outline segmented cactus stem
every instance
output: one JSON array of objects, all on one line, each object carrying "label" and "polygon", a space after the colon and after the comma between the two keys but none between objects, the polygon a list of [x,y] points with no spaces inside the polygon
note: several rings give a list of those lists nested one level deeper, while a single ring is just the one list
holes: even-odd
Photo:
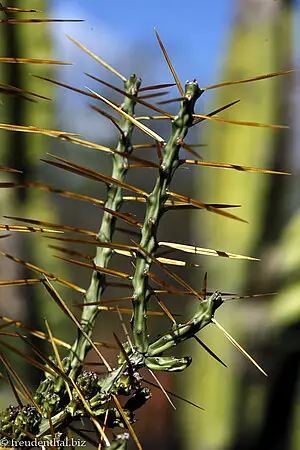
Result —
[{"label": "segmented cactus stem", "polygon": [[[180,111],[172,122],[172,133],[170,138],[163,150],[163,159],[161,163],[155,187],[147,199],[145,218],[142,230],[142,236],[140,244],[141,248],[145,249],[148,253],[153,254],[157,248],[156,234],[160,219],[164,211],[164,206],[168,196],[168,189],[174,174],[180,163],[179,158],[180,142],[182,142],[193,122],[194,105],[196,101],[202,93],[196,81],[186,83],[185,89],[185,96],[181,103]],[[137,255],[136,262],[136,268],[133,280],[133,312],[132,325],[134,344],[139,352],[146,354],[148,345],[147,316],[147,306],[151,293],[148,286],[148,278],[147,274],[151,265],[151,260],[141,252]]]},{"label": "segmented cactus stem", "polygon": [[[101,273],[97,271],[93,271],[90,285],[85,295],[84,299],[85,303],[100,301],[102,294],[106,287],[105,274]],[[122,110],[132,116],[134,115],[135,101],[134,99],[137,95],[138,90],[141,84],[141,80],[136,75],[132,75],[129,79],[124,82],[125,91],[132,97],[125,97],[122,106]],[[78,370],[78,363],[83,361],[90,347],[86,339],[79,330],[79,335],[71,350],[72,360],[71,364],[72,368],[71,376],[74,376]],[[131,153],[133,149],[131,142],[131,138],[134,126],[129,120],[123,117],[120,125],[121,133],[116,150],[121,153]],[[99,242],[111,242],[115,227],[116,218],[107,212],[104,212],[101,226],[97,238]],[[81,319],[81,325],[88,335],[91,336],[97,315],[99,310],[97,305],[88,305],[84,307]],[[104,206],[114,211],[118,211],[122,204],[122,188],[114,184],[108,186],[107,198]],[[120,181],[124,181],[128,168],[128,159],[115,152],[113,156],[113,164],[112,177]],[[112,248],[106,248],[98,247],[94,261],[97,266],[103,267],[107,267],[112,255]]]}]

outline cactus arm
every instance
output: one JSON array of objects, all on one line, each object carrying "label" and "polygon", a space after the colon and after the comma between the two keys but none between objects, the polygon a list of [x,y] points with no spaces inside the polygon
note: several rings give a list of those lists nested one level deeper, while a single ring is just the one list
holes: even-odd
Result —
[{"label": "cactus arm", "polygon": [[[69,376],[73,377],[76,375],[78,363],[83,361],[90,347],[90,345],[80,331],[78,337],[71,350],[72,359],[71,364],[72,370]],[[94,271],[92,275],[90,285],[85,295],[84,301],[87,303],[91,302],[100,301],[101,295],[106,287],[104,274]],[[123,110],[130,115],[134,115],[135,102],[134,98],[142,81],[133,74],[124,84],[126,93],[130,94],[132,97],[125,97],[122,107]],[[121,153],[132,153],[131,137],[134,126],[129,120],[123,118],[120,125],[122,132],[116,150]],[[115,226],[116,218],[107,212],[104,212],[101,226],[97,238],[99,242],[111,242]],[[84,307],[81,319],[81,325],[88,335],[91,336],[92,332],[99,309],[97,305],[90,305]],[[122,204],[122,188],[116,185],[110,185],[108,188],[107,199],[104,207],[114,211],[118,211]],[[119,154],[113,154],[113,166],[112,177],[121,181],[125,178],[128,168],[127,159]],[[98,247],[94,261],[97,266],[107,267],[113,252],[110,248]]]},{"label": "cactus arm", "polygon": [[[194,106],[196,101],[202,93],[196,81],[186,83],[184,98],[181,103],[181,107],[179,112],[172,122],[172,134],[170,139],[164,149],[163,159],[161,163],[157,180],[154,188],[147,200],[145,219],[142,231],[142,235],[140,246],[149,253],[153,254],[157,247],[156,232],[160,219],[163,213],[163,208],[168,196],[168,188],[171,182],[173,175],[180,164],[179,157],[180,143],[186,135],[193,121]],[[146,353],[148,345],[147,324],[147,304],[150,297],[150,291],[148,288],[148,277],[146,273],[150,270],[151,261],[146,255],[138,254],[136,260],[136,268],[133,280],[133,308],[132,325],[134,344],[140,353]]]},{"label": "cactus arm", "polygon": [[222,299],[219,292],[215,292],[206,300],[200,303],[198,310],[187,324],[183,325],[175,325],[172,331],[161,337],[149,345],[147,354],[151,357],[158,355],[166,351],[191,337],[211,322],[215,311],[222,303]]}]

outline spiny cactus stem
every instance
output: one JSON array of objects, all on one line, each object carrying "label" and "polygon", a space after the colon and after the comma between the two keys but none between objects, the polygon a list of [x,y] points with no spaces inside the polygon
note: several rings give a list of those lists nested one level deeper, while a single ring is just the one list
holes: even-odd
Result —
[{"label": "spiny cactus stem", "polygon": [[[98,272],[94,271],[91,278],[91,282],[84,299],[86,303],[100,301],[103,292],[106,286],[105,275]],[[125,91],[132,97],[125,97],[124,101],[122,105],[122,110],[133,116],[136,102],[134,100],[142,81],[133,74],[129,79],[124,82]],[[71,349],[72,369],[70,376],[74,377],[78,370],[78,363],[83,361],[90,347],[85,337],[79,332],[78,338]],[[119,125],[122,131],[116,150],[121,153],[132,153],[131,137],[134,125],[124,117]],[[109,213],[104,212],[100,230],[96,239],[101,242],[111,242],[115,227],[116,218]],[[91,336],[92,332],[99,309],[97,305],[84,306],[81,319],[81,325],[88,335]],[[109,185],[105,206],[111,210],[118,211],[122,204],[122,188],[116,185]],[[113,154],[113,164],[112,177],[121,181],[124,181],[128,168],[128,160],[119,154]],[[106,248],[98,247],[94,261],[97,266],[107,267],[113,252],[110,248]]]},{"label": "spiny cactus stem", "polygon": [[206,300],[200,303],[197,311],[188,323],[184,325],[174,325],[173,330],[158,339],[153,343],[149,345],[147,355],[152,356],[159,355],[186,340],[190,338],[203,328],[210,323],[214,315],[215,310],[221,305],[223,301],[219,292],[215,292]]},{"label": "spiny cactus stem", "polygon": [[[181,107],[179,112],[172,122],[172,134],[164,149],[163,158],[156,183],[152,192],[147,199],[146,211],[144,224],[142,230],[142,235],[140,246],[153,255],[157,247],[156,233],[159,222],[164,210],[164,205],[168,196],[168,188],[171,182],[173,175],[180,164],[179,157],[180,143],[184,138],[193,122],[194,105],[202,92],[195,79],[193,82],[187,82],[185,88],[185,98],[181,103]],[[148,289],[148,276],[145,274],[149,271],[151,264],[151,260],[146,256],[141,253],[136,257],[136,268],[133,280],[133,308],[132,325],[134,344],[137,350],[141,353],[146,354],[148,346],[147,321],[147,304],[152,292]]]}]

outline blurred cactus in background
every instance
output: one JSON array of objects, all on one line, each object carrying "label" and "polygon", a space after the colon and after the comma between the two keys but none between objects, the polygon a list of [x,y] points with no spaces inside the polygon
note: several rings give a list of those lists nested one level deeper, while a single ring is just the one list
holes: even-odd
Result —
[{"label": "blurred cactus in background", "polygon": [[[34,124],[42,128],[51,128],[54,123],[52,106],[50,100],[54,89],[39,80],[34,80],[30,74],[30,65],[25,64],[3,63],[0,67],[0,87],[2,94],[2,104],[0,110],[0,122],[9,124],[24,125]],[[1,56],[11,58],[25,57],[50,59],[51,51],[51,40],[49,31],[47,27],[25,23],[14,24],[9,21],[28,19],[30,12],[15,12],[11,10],[5,10],[3,4],[1,13],[0,40]],[[41,177],[39,158],[43,152],[50,150],[49,142],[44,140],[42,136],[15,132],[9,133],[1,132],[1,162],[20,171],[3,175],[2,180],[19,183],[26,183]],[[39,212],[46,219],[55,221],[56,214],[54,208],[50,206],[49,199],[38,190],[15,189],[7,190],[1,189],[1,215],[16,215],[32,217],[37,214],[37,204]],[[6,316],[13,312],[28,325],[40,329],[43,323],[42,317],[46,312],[36,294],[36,290],[14,287],[10,289],[11,303],[4,302],[1,313]],[[45,253],[46,243],[41,240],[32,239],[20,235],[9,241],[6,248],[12,252],[18,254],[27,260],[33,259],[39,264],[45,264],[50,268],[54,266]],[[9,263],[1,266],[1,278],[21,279],[29,277],[29,271],[24,267]],[[35,67],[35,73],[44,76],[50,76],[50,65],[40,65]],[[38,382],[39,374],[34,368],[27,375],[27,380],[33,380],[33,372]],[[26,6],[22,1],[14,1],[14,7],[19,8]],[[46,1],[39,1],[39,9],[46,9]],[[39,18],[46,18],[46,13],[40,13]]]},{"label": "blurred cactus in background", "polygon": [[[225,261],[209,261],[207,265],[209,285],[221,285],[221,290],[245,294],[279,292],[277,296],[255,299],[229,305],[222,310],[222,319],[259,360],[263,361],[271,378],[266,381],[262,379],[242,362],[232,361],[233,355],[226,343],[220,341],[211,330],[207,338],[223,356],[228,365],[236,367],[233,373],[213,364],[205,371],[197,370],[207,363],[204,355],[198,353],[197,361],[187,373],[187,395],[191,395],[190,387],[198,385],[197,400],[210,405],[208,412],[200,417],[192,417],[184,431],[190,439],[190,449],[197,449],[197,437],[193,430],[196,422],[201,428],[203,448],[250,450],[266,448],[295,450],[299,448],[299,435],[297,431],[299,395],[296,390],[299,377],[299,350],[297,332],[299,313],[298,289],[299,277],[290,278],[297,272],[296,225],[298,218],[299,198],[296,179],[297,155],[295,151],[295,132],[281,132],[210,123],[203,137],[209,141],[210,158],[237,164],[252,164],[256,166],[287,170],[294,168],[292,178],[276,178],[254,174],[248,177],[241,173],[224,172],[213,178],[206,172],[197,179],[196,191],[206,192],[206,199],[218,197],[225,202],[230,199],[235,203],[243,205],[243,215],[252,226],[242,227],[237,224],[219,223],[208,216],[195,219],[195,239],[208,241],[212,248],[227,249],[260,257],[262,262],[255,264],[246,263],[233,265]],[[272,72],[295,65],[294,23],[296,8],[295,2],[282,0],[276,2],[247,0],[238,2],[238,11],[224,59],[223,80],[240,78],[245,74],[253,75],[259,72]],[[241,103],[225,116],[233,119],[241,117],[246,119],[274,123],[284,123],[293,126],[295,114],[295,74],[288,77],[220,89],[213,99],[218,104],[233,98],[242,99]],[[214,433],[210,433],[210,425],[214,422]]]}]

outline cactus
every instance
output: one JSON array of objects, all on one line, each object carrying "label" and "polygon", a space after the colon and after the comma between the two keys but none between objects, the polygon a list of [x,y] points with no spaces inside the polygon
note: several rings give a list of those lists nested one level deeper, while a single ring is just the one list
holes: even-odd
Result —
[{"label": "cactus", "polygon": [[[157,31],[157,39],[173,75],[181,97],[172,100],[180,104],[175,116],[139,98],[143,82],[135,75],[131,75],[128,79],[104,62],[72,37],[73,42],[96,59],[123,81],[123,89],[92,77],[125,96],[120,107],[95,91],[78,89],[49,78],[38,77],[104,103],[120,116],[120,121],[106,112],[102,113],[114,123],[119,132],[119,139],[115,149],[83,140],[68,132],[7,124],[0,124],[2,129],[43,134],[112,154],[113,166],[111,176],[55,155],[43,161],[49,165],[105,184],[107,188],[106,198],[102,200],[75,192],[67,191],[41,183],[28,182],[2,183],[3,188],[32,188],[56,193],[60,195],[94,203],[104,212],[98,233],[26,217],[13,217],[24,225],[1,225],[3,230],[14,232],[47,232],[52,240],[95,246],[96,252],[95,258],[61,247],[55,248],[78,259],[59,257],[67,262],[88,268],[91,272],[90,285],[86,290],[43,268],[2,251],[1,255],[22,265],[41,277],[22,280],[1,281],[2,285],[41,284],[77,328],[77,338],[72,345],[54,336],[46,320],[46,331],[34,330],[19,322],[13,324],[26,332],[51,342],[54,354],[48,357],[42,350],[19,333],[12,334],[28,344],[38,359],[30,358],[7,340],[0,339],[1,346],[22,357],[45,373],[33,396],[4,354],[0,351],[0,356],[7,373],[3,375],[12,388],[19,406],[10,406],[0,413],[0,433],[3,437],[1,445],[18,446],[18,441],[67,439],[74,433],[85,436],[76,426],[79,419],[87,419],[94,427],[97,437],[96,446],[103,445],[108,449],[126,449],[130,433],[138,448],[143,448],[133,428],[135,412],[151,398],[151,390],[145,384],[141,369],[147,369],[157,382],[154,371],[177,372],[185,370],[192,363],[192,357],[176,357],[172,350],[187,339],[196,338],[213,357],[221,361],[198,337],[198,333],[205,327],[213,323],[265,375],[263,370],[219,323],[215,317],[216,310],[230,297],[218,291],[206,292],[205,282],[202,290],[197,291],[168,266],[189,266],[186,261],[167,258],[163,249],[249,260],[256,259],[246,256],[170,242],[158,242],[158,231],[161,219],[166,211],[192,208],[223,216],[223,220],[245,221],[226,209],[232,205],[208,204],[170,190],[175,171],[185,164],[203,165],[227,169],[273,173],[267,170],[198,160],[182,159],[182,148],[194,154],[191,146],[184,141],[190,129],[204,120],[223,121],[240,125],[285,128],[284,126],[226,120],[214,115],[236,104],[232,102],[206,115],[196,114],[194,110],[199,97],[208,89],[216,86],[200,88],[196,80],[187,82],[183,90]],[[117,306],[109,306],[103,297],[111,276],[126,281],[126,286],[131,288],[131,295],[127,300],[132,300],[131,319],[131,337],[125,326],[125,342],[112,330],[118,351],[114,368],[109,364],[92,337],[98,315],[100,323],[106,309],[117,312],[123,325],[122,311],[127,312],[116,299]],[[184,324],[179,324],[160,298],[164,294],[194,296],[196,304],[194,313]],[[165,139],[142,122],[150,120],[153,116],[135,117],[135,107],[138,102],[153,110],[164,120],[170,120],[172,127],[169,138]],[[126,182],[127,171],[134,165],[155,170],[157,174],[152,191],[147,192]],[[151,139],[148,145],[157,149],[158,162],[137,157],[133,152],[136,146],[131,139],[135,126]],[[78,320],[59,292],[61,284],[83,295],[81,319]],[[122,221],[139,229],[138,237],[131,238],[130,232],[126,244],[115,242],[116,221]],[[173,327],[161,330],[160,334],[149,333],[148,326],[149,315],[168,315]],[[107,371],[103,376],[83,368],[87,355],[92,348]],[[114,252],[131,258],[133,269],[130,273],[115,270],[112,265]],[[124,201],[145,205],[143,222],[121,210]],[[169,275],[181,288],[165,281],[152,272],[154,265]],[[58,231],[69,231],[89,235],[88,239],[54,235]],[[289,73],[285,71],[233,82],[232,83],[248,82]],[[157,300],[163,311],[154,311],[149,302],[153,298]],[[59,346],[66,348],[68,353],[65,358],[60,357]],[[60,63],[56,61],[31,60],[36,63]],[[122,428],[125,432],[115,435],[114,428]],[[129,397],[122,406],[119,395]],[[10,318],[2,317],[4,326],[10,323]],[[167,85],[145,87],[158,90]],[[156,383],[168,397],[166,390]]]}]

